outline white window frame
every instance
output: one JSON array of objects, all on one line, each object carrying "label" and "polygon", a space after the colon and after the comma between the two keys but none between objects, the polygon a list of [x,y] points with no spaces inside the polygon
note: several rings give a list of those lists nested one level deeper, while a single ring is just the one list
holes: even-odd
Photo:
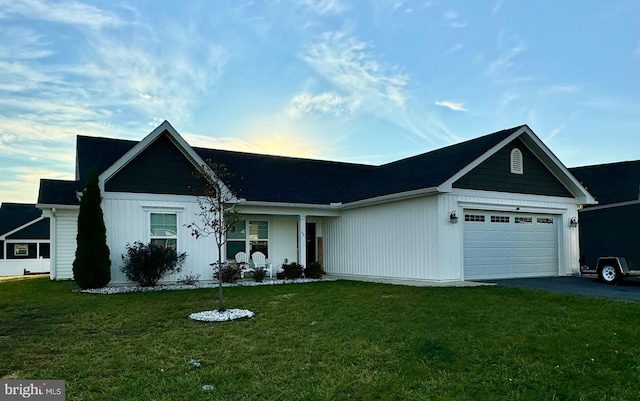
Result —
[{"label": "white window frame", "polygon": [[512,174],[524,174],[524,168],[523,155],[521,150],[517,148],[512,148],[510,155],[510,170]]},{"label": "white window frame", "polygon": [[[266,242],[267,252],[267,257],[269,252],[270,248],[269,244],[271,235],[270,230],[271,223],[269,219],[263,218],[257,218],[239,221],[238,223],[244,223],[244,233],[245,231],[244,239],[233,239],[227,238],[225,242],[227,243],[232,242],[238,243],[240,242],[244,242],[244,251],[250,255],[251,251],[251,243],[259,241],[260,242]],[[256,238],[252,239],[251,236],[250,227],[251,223],[257,223],[259,222],[265,222],[267,225],[267,238]],[[235,255],[226,255],[226,259],[233,259]],[[225,244],[225,253],[227,253],[227,247]]]},{"label": "white window frame", "polygon": [[[144,206],[143,209],[147,215],[147,223],[146,230],[148,237],[148,242],[151,244],[152,240],[161,239],[175,239],[176,245],[176,251],[180,251],[181,237],[181,230],[179,229],[182,225],[182,215],[185,208],[177,207],[166,207],[148,206]],[[153,236],[151,233],[151,214],[167,214],[176,216],[176,237],[164,236]]]}]

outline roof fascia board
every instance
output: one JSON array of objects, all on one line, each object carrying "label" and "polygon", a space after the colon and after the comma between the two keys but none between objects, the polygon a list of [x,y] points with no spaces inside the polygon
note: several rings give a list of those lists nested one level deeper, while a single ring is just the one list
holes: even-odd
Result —
[{"label": "roof fascia board", "polygon": [[[542,140],[529,129],[527,132],[527,136],[523,138],[523,141],[534,154],[551,172],[574,196],[580,204],[594,205],[598,203],[596,199],[589,193],[587,189],[583,186],[542,141]],[[541,153],[535,149],[543,150]],[[532,143],[536,147],[531,147]]]},{"label": "roof fascia board", "polygon": [[0,240],[2,240],[6,239],[6,237],[11,235],[24,229],[44,219],[44,218],[45,217],[41,216],[24,224],[2,235],[0,235]]},{"label": "roof fascia board", "polygon": [[571,204],[575,205],[580,204],[574,197],[562,197],[545,195],[541,195],[521,193],[509,193],[494,191],[490,191],[471,189],[455,188],[450,194],[457,196],[483,198],[498,199],[503,200],[508,199],[512,201],[523,202],[534,200],[548,203],[565,204]]},{"label": "roof fascia board", "polygon": [[457,173],[452,176],[438,187],[442,190],[448,192],[452,191],[453,187],[453,183],[475,168],[494,154],[528,129],[526,125],[521,127],[509,136],[463,168]]},{"label": "roof fascia board", "polygon": [[339,208],[341,210],[346,210],[360,207],[369,206],[391,202],[401,200],[405,200],[427,195],[443,192],[448,192],[439,187],[429,187],[408,191],[379,196],[371,198],[350,202],[342,204]]},{"label": "roof fascia board", "polygon": [[53,204],[48,204],[38,203],[37,205],[36,203],[36,208],[43,210],[59,209],[78,210],[80,206],[78,205]]},{"label": "roof fascia board", "polygon": [[442,184],[440,187],[443,191],[451,191],[453,187],[453,183],[493,155],[499,150],[515,139],[523,134],[523,142],[528,148],[571,193],[577,199],[580,204],[597,204],[597,202],[593,197],[578,181],[531,129],[526,124],[469,164]]},{"label": "roof fascia board", "polygon": [[578,210],[581,212],[586,212],[599,210],[620,207],[628,206],[637,204],[640,205],[640,200],[631,200],[633,201],[628,201],[602,205],[587,207],[589,208],[585,208]]},{"label": "roof fascia board", "polygon": [[340,204],[311,204],[295,203],[277,202],[255,201],[242,201],[237,204],[238,209],[241,214],[257,214],[280,215],[311,215],[325,217],[339,217],[341,213],[339,210]]}]

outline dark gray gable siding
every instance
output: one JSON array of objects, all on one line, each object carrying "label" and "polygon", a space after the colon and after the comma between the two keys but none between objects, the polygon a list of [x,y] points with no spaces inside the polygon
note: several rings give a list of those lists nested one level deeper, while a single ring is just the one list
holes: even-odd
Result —
[{"label": "dark gray gable siding", "polygon": [[146,193],[157,194],[193,195],[202,195],[203,181],[194,177],[193,173],[196,168],[176,146],[164,132],[157,139],[105,183],[105,191],[112,192]]},{"label": "dark gray gable siding", "polygon": [[[573,197],[567,189],[524,144],[521,139],[517,138],[459,179],[454,183],[452,187],[459,188],[503,192],[566,197]],[[511,150],[516,147],[521,151],[523,156],[524,174],[514,174],[510,172],[510,158]]]},{"label": "dark gray gable siding", "polygon": [[8,236],[7,235],[7,239],[50,239],[50,218],[45,218],[18,231]]}]

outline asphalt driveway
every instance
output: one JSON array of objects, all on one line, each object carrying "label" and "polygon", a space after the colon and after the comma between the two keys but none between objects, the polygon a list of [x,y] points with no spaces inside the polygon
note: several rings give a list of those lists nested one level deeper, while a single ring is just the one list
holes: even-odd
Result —
[{"label": "asphalt driveway", "polygon": [[640,277],[627,278],[621,283],[617,285],[607,285],[600,282],[596,277],[580,276],[579,277],[571,276],[569,277],[522,278],[520,279],[512,279],[494,280],[490,282],[498,285],[516,287],[536,289],[548,291],[583,295],[595,297],[620,299],[640,302]]}]

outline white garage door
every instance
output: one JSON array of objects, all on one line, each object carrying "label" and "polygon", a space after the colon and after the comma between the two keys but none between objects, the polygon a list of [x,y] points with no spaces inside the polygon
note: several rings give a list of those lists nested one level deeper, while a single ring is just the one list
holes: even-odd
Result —
[{"label": "white garage door", "polygon": [[548,276],[558,275],[558,234],[557,225],[559,220],[558,216],[520,213],[509,213],[472,210],[465,210],[464,221],[464,268],[465,280],[519,277]]}]

